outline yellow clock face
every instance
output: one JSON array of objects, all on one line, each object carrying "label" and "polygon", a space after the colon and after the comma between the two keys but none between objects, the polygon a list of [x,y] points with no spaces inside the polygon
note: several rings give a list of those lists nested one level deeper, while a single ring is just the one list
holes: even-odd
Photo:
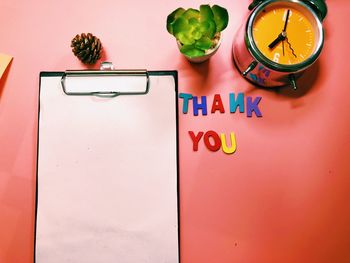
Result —
[{"label": "yellow clock face", "polygon": [[270,60],[282,65],[292,65],[302,63],[311,56],[314,52],[319,33],[317,30],[315,19],[309,10],[296,4],[278,2],[267,7],[259,13],[254,21],[252,30],[255,44],[262,54]]}]

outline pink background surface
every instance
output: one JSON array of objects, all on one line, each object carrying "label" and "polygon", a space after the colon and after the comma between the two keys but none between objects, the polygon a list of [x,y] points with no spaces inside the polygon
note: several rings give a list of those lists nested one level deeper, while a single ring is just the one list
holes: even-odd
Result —
[{"label": "pink background surface", "polygon": [[[188,115],[180,115],[181,258],[183,263],[228,262],[350,262],[350,212],[349,208],[350,172],[350,109],[348,102],[350,95],[350,84],[347,61],[350,57],[346,27],[350,4],[347,0],[328,0],[329,14],[325,22],[326,37],[324,50],[319,61],[299,83],[300,89],[296,92],[288,88],[277,91],[257,89],[240,77],[232,62],[231,49],[234,34],[244,19],[249,1],[220,1],[212,2],[226,7],[230,15],[230,23],[224,34],[223,42],[218,52],[210,61],[200,65],[191,65],[178,53],[174,39],[165,30],[166,15],[178,6],[198,7],[203,1],[67,1],[18,1],[2,0],[0,4],[0,52],[14,55],[14,60],[0,83],[0,263],[32,263],[34,223],[37,108],[40,71],[56,71],[85,68],[72,54],[69,45],[76,33],[92,32],[102,40],[106,52],[104,60],[112,61],[120,68],[175,69],[179,71],[179,91],[208,96],[209,103],[216,92],[227,99],[230,92],[243,92],[247,95],[263,97],[260,105],[264,118],[247,118],[242,114],[211,114],[194,118],[191,109]],[[220,152],[210,153],[202,143],[198,152],[193,152],[188,131],[212,130],[219,132],[236,132],[237,152],[231,156]]]}]

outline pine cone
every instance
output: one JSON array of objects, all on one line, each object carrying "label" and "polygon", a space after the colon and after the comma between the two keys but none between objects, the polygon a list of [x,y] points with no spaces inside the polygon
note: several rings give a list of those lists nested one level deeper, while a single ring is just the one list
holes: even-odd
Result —
[{"label": "pine cone", "polygon": [[99,39],[95,36],[90,33],[84,34],[86,33],[81,33],[83,34],[77,35],[72,39],[71,43],[72,51],[83,63],[88,64],[92,64],[96,63],[97,60],[101,58],[102,49],[102,45]]}]

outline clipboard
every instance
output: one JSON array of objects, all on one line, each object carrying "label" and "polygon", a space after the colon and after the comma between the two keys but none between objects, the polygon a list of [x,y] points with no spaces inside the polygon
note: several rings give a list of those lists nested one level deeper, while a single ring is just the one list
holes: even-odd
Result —
[{"label": "clipboard", "polygon": [[178,138],[177,71],[114,70],[110,67],[99,70],[55,72],[40,72],[40,80],[38,126],[38,139],[34,258],[35,263],[83,262],[88,263],[134,263],[155,262],[180,263],[179,220],[179,183]]}]

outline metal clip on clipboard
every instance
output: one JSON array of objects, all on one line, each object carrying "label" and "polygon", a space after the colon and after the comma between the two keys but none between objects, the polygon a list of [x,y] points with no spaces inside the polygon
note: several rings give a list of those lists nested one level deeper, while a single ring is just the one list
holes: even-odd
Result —
[{"label": "metal clip on clipboard", "polygon": [[[115,97],[121,95],[146,95],[149,91],[149,74],[147,70],[114,70],[113,64],[110,62],[102,62],[99,70],[69,70],[65,71],[61,79],[61,83],[63,91],[66,95],[75,96],[89,96],[110,97]],[[68,78],[81,77],[93,77],[96,76],[126,76],[145,77],[146,79],[145,89],[141,91],[104,91],[78,92],[68,91],[66,82]]]}]

